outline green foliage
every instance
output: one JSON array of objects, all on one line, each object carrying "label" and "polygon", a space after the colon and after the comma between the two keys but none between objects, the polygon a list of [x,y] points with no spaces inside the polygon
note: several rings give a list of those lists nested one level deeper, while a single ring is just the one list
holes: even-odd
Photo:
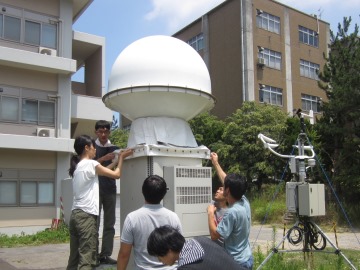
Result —
[{"label": "green foliage", "polygon": [[360,44],[358,34],[359,27],[355,24],[355,29],[353,33],[348,33],[349,27],[351,23],[351,18],[345,17],[343,23],[338,25],[338,32],[335,36],[331,31],[331,41],[329,57],[323,71],[319,75],[320,80],[319,85],[327,94],[329,101],[324,103],[323,108],[323,116],[316,127],[322,142],[321,158],[327,172],[335,185],[336,192],[346,200],[351,201],[355,200],[360,194],[360,84]]},{"label": "green foliage", "polygon": [[263,184],[259,192],[251,192],[251,195],[248,196],[251,204],[252,215],[252,219],[253,223],[266,224],[280,224],[283,222],[283,218],[286,211],[286,202],[284,188],[283,189],[285,181],[280,184]]},{"label": "green foliage", "polygon": [[55,230],[47,229],[32,235],[27,235],[23,233],[19,235],[8,236],[4,234],[0,234],[0,243],[1,243],[0,247],[7,247],[30,246],[35,246],[47,244],[52,244],[65,243],[70,241],[70,237],[69,230],[66,224],[60,223],[59,227]]},{"label": "green foliage", "polygon": [[213,145],[221,141],[222,134],[225,127],[225,123],[217,118],[216,116],[211,115],[207,112],[199,115],[189,121],[190,126],[197,141],[199,145],[204,145],[211,149],[212,149]]},{"label": "green foliage", "polygon": [[127,130],[119,129],[115,129],[114,131],[113,129],[109,137],[109,138],[112,143],[113,144],[123,149],[127,147],[127,144],[129,135],[129,131]]},{"label": "green foliage", "polygon": [[258,134],[261,133],[281,142],[282,135],[286,129],[286,124],[287,114],[277,107],[269,105],[257,104],[254,102],[245,102],[242,107],[235,112],[228,120],[222,136],[222,142],[215,145],[215,149],[220,157],[221,163],[225,171],[229,173],[240,173],[245,175],[250,180],[254,178],[263,179],[276,176],[284,166],[284,162],[280,159],[274,158],[273,154],[266,150],[258,138]]}]

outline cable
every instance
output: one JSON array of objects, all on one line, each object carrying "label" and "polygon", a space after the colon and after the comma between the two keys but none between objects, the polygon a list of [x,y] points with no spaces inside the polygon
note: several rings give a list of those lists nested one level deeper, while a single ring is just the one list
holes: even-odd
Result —
[{"label": "cable", "polygon": [[[360,244],[360,241],[355,232],[354,227],[353,227],[349,218],[344,208],[341,203],[340,199],[338,197],[334,188],[333,187],[332,182],[327,175],[325,170],[322,165],[317,155],[315,153],[315,157],[325,177],[338,203],[344,216],[350,227],[352,232],[355,236],[359,244]],[[308,137],[306,136],[307,141],[312,147],[312,145]]]}]

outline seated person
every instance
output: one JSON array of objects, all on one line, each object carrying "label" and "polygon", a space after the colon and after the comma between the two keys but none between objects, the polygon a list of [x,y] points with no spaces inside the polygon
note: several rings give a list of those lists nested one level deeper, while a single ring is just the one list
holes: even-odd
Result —
[{"label": "seated person", "polygon": [[223,248],[207,237],[204,236],[186,240],[179,231],[170,226],[166,225],[154,229],[148,238],[147,247],[148,253],[153,256],[157,256],[162,263],[166,265],[172,265],[178,260],[178,270],[189,269],[198,269],[217,270],[226,268],[227,270],[238,269],[242,269]]}]

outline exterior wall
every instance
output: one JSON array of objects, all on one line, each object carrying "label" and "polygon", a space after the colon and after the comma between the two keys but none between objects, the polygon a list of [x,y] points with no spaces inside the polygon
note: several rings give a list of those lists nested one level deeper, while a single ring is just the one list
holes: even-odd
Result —
[{"label": "exterior wall", "polygon": [[231,114],[238,105],[242,103],[242,75],[241,70],[242,56],[240,48],[241,48],[241,38],[240,19],[239,15],[240,9],[239,1],[229,1],[227,5],[225,5],[220,9],[216,10],[208,16],[209,26],[209,43],[210,74],[212,85],[212,94],[216,97],[217,101],[216,105],[213,112],[220,117],[223,118]]},{"label": "exterior wall", "polygon": [[176,37],[182,40],[186,41],[202,32],[205,29],[209,31],[204,33],[205,44],[208,46],[208,50],[199,51],[199,54],[208,59],[207,65],[210,73],[212,88],[212,93],[216,98],[216,104],[212,111],[215,115],[224,118],[232,113],[242,102],[242,92],[241,88],[242,82],[241,66],[242,60],[242,55],[240,50],[241,46],[241,35],[239,11],[240,11],[240,1],[227,1],[226,4],[205,15],[207,20],[199,19],[184,30],[174,35]]},{"label": "exterior wall", "polygon": [[3,66],[0,70],[0,85],[10,85],[15,87],[19,87],[31,89],[42,90],[46,91],[57,92],[57,75],[55,74],[41,72],[37,71],[7,67]]},{"label": "exterior wall", "polygon": [[93,55],[92,57],[91,57],[87,60],[85,65],[89,67],[85,69],[85,77],[87,78],[86,83],[87,81],[86,86],[88,95],[96,97],[102,97],[102,76],[103,78],[102,69],[100,68],[95,68],[98,67],[102,67],[102,49],[98,49]]},{"label": "exterior wall", "polygon": [[[322,53],[327,53],[327,46],[329,42],[329,24],[320,20],[313,16],[301,12],[272,0],[228,0],[207,13],[201,18],[174,34],[173,36],[186,41],[203,32],[205,48],[198,52],[204,59],[208,66],[212,82],[212,94],[216,97],[217,101],[212,113],[223,119],[231,115],[236,109],[240,108],[243,101],[255,101],[260,103],[259,91],[262,84],[282,89],[282,103],[281,108],[292,115],[293,110],[302,107],[301,94],[306,94],[326,100],[326,95],[318,86],[318,81],[300,75],[300,59],[314,63],[319,64],[321,69],[325,63]],[[259,46],[264,48],[281,53],[281,70],[267,66],[260,68],[258,64],[258,58]],[[257,27],[257,15],[258,9],[280,18],[280,30],[279,34]],[[318,48],[299,42],[299,25],[318,32],[319,44]]]},{"label": "exterior wall", "polygon": [[[59,0],[55,1],[41,0],[0,0],[0,13],[11,16],[18,12],[20,20],[40,18],[42,23],[49,23],[49,18],[57,27],[57,36],[56,55],[44,55],[40,53],[40,45],[31,45],[20,42],[9,41],[0,36],[0,96],[16,97],[19,102],[19,121],[9,121],[0,119],[0,227],[25,226],[51,226],[52,219],[60,217],[61,180],[68,178],[68,172],[70,156],[73,151],[73,143],[72,134],[78,134],[75,127],[80,127],[82,133],[93,135],[95,121],[100,119],[111,120],[111,111],[106,109],[101,100],[101,94],[105,88],[104,77],[105,57],[103,48],[105,44],[104,38],[83,34],[86,40],[81,40],[82,50],[75,46],[75,51],[73,44],[80,41],[74,38],[72,27],[75,14],[81,14],[92,0],[86,0],[79,2],[75,0]],[[21,116],[21,105],[24,98],[41,101],[54,102],[55,114],[55,122],[49,126],[32,122],[24,122]],[[78,100],[78,96],[72,93],[71,75],[77,70],[76,60],[88,65],[88,78],[79,88],[81,93],[86,94],[87,98]],[[37,132],[40,127],[53,131],[49,137],[40,137]],[[73,106],[78,107],[80,101],[84,112],[77,112],[73,115]],[[95,112],[99,115],[93,118],[94,112],[90,115],[85,113],[95,107],[100,109]],[[48,195],[52,195],[53,201],[49,203]],[[11,199],[12,193],[16,195],[16,199]],[[72,126],[72,119],[78,124]],[[29,185],[33,193],[28,192]],[[53,194],[49,194],[48,190],[53,190]],[[5,194],[9,190],[11,195]]]},{"label": "exterior wall", "polygon": [[[256,19],[253,20],[254,38],[254,63],[256,67],[257,61],[258,45],[263,47],[274,51],[281,52],[282,56],[282,69],[280,70],[274,69],[269,67],[265,67],[262,69],[258,67],[256,68],[255,87],[255,100],[259,102],[259,84],[264,84],[273,86],[278,87],[282,89],[286,89],[286,67],[284,59],[285,57],[285,45],[284,38],[285,34],[284,27],[284,16],[283,9],[280,9],[278,5],[274,6],[273,2],[268,0],[264,1],[257,1],[256,5],[254,5],[252,13],[254,18],[256,18],[257,9],[260,9],[269,13],[276,16],[280,17],[281,25],[281,30],[280,35],[260,28],[256,26]],[[283,98],[284,103],[283,107],[286,108],[286,98]],[[296,29],[296,34],[298,33]],[[285,90],[283,93],[285,94]]]}]

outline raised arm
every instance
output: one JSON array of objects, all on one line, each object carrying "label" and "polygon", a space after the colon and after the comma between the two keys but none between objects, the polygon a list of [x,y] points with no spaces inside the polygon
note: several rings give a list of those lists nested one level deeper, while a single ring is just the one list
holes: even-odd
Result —
[{"label": "raised arm", "polygon": [[217,153],[213,152],[211,152],[210,156],[210,160],[211,160],[214,167],[220,180],[222,184],[223,185],[224,185],[224,181],[226,176],[226,174],[223,170],[218,161],[218,157]]},{"label": "raised arm", "polygon": [[207,209],[208,217],[208,225],[211,239],[214,240],[216,240],[220,238],[222,236],[216,231],[217,227],[215,223],[215,214],[216,208],[213,204],[209,205]]}]

